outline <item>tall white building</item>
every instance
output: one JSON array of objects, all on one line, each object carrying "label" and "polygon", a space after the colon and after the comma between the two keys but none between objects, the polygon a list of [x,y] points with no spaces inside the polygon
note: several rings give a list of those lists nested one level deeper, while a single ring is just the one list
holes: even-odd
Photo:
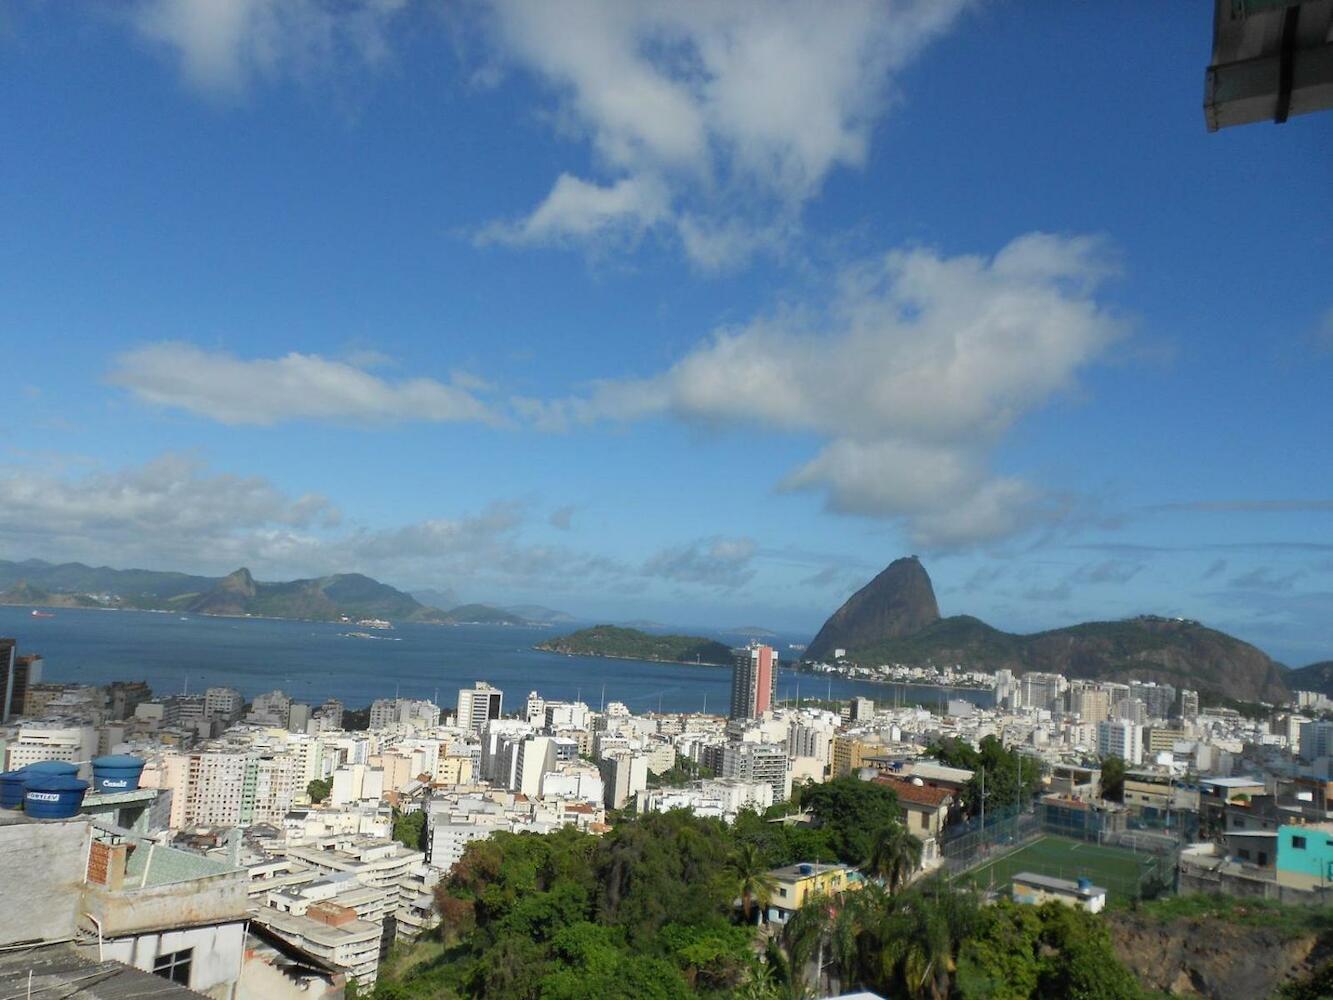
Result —
[{"label": "tall white building", "polygon": [[729,743],[723,748],[720,777],[736,779],[747,782],[766,782],[773,788],[773,802],[787,801],[791,788],[790,763],[786,747],[780,744],[756,743]]},{"label": "tall white building", "polygon": [[457,711],[457,725],[479,733],[484,729],[490,720],[500,719],[502,713],[503,693],[486,682],[478,681],[473,688],[460,689],[458,694]]},{"label": "tall white building", "polygon": [[1049,710],[1058,707],[1060,696],[1067,682],[1062,675],[1038,672],[1027,672],[1018,679],[1020,706],[1044,710]]},{"label": "tall white building", "polygon": [[1097,729],[1097,746],[1100,757],[1117,756],[1130,765],[1140,765],[1143,760],[1143,750],[1142,727],[1129,720],[1120,719],[1100,722]]}]

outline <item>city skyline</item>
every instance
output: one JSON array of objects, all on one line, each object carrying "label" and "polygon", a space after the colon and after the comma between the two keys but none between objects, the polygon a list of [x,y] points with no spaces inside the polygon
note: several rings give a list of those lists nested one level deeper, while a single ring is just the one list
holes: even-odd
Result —
[{"label": "city skyline", "polygon": [[[530,5],[469,8],[440,18],[417,5],[352,5],[362,15],[326,24],[236,3],[234,21],[208,22],[204,5],[131,4],[117,14],[25,7],[7,15],[0,85],[11,154],[0,161],[0,204],[11,224],[0,242],[0,332],[10,364],[10,406],[0,424],[0,555],[221,574],[246,564],[263,580],[361,571],[405,590],[444,589],[463,601],[546,604],[585,617],[809,630],[893,558],[915,551],[930,562],[943,608],[1019,632],[1147,612],[1201,619],[1295,666],[1328,658],[1333,596],[1327,382],[1333,370],[1333,308],[1320,263],[1329,256],[1328,115],[1206,134],[1199,105],[1211,34],[1206,12],[1182,8],[1147,17],[958,3],[902,4],[892,16],[721,13],[689,23],[629,6],[577,50]],[[664,38],[694,58],[692,73],[653,55]],[[764,52],[783,79],[762,76],[745,54]],[[1243,184],[1280,164],[1284,184]]]}]

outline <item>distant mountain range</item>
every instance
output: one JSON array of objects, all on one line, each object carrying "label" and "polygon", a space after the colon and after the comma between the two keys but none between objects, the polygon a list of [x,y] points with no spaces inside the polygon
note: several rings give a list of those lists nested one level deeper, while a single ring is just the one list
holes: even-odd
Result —
[{"label": "distant mountain range", "polygon": [[208,615],[265,617],[329,621],[368,619],[446,624],[478,623],[524,625],[534,622],[512,611],[481,604],[468,604],[444,610],[424,604],[412,596],[362,574],[352,573],[283,582],[257,582],[245,567],[221,578],[137,569],[123,570],[74,563],[52,564],[40,560],[0,561],[0,604],[162,610]]},{"label": "distant mountain range", "polygon": [[[1030,635],[1008,634],[968,615],[941,617],[931,580],[915,556],[896,560],[851,598],[828,619],[806,651],[805,660],[829,660],[837,648],[845,649],[847,659],[863,665],[890,663],[919,666],[959,664],[974,669],[1055,672],[1076,679],[1127,681],[1150,680],[1237,700],[1277,702],[1288,698],[1290,686],[1301,687],[1287,669],[1250,644],[1190,620],[1150,616],[1118,621],[1091,622]],[[1317,664],[1305,669],[1328,684],[1328,672],[1319,673]]]}]

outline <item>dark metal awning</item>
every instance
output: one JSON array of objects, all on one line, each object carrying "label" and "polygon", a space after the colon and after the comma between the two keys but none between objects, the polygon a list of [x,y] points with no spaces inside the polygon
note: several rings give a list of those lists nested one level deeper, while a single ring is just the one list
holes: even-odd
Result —
[{"label": "dark metal awning", "polygon": [[1204,112],[1209,131],[1263,121],[1284,122],[1291,116],[1333,108],[1333,0],[1216,0],[1212,59],[1205,78]]}]

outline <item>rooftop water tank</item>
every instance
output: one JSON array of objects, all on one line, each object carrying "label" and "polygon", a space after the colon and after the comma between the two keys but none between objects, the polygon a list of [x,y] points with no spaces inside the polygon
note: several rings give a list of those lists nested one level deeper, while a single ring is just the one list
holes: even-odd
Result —
[{"label": "rooftop water tank", "polygon": [[813,873],[813,866],[809,864],[800,864],[798,867],[798,871],[800,875],[805,876]]},{"label": "rooftop water tank", "polygon": [[34,776],[46,776],[57,775],[75,777],[78,771],[77,765],[64,761],[48,760],[29,764],[20,770],[30,778]]},{"label": "rooftop water tank", "polygon": [[25,784],[24,807],[28,817],[35,819],[63,819],[77,815],[89,786],[88,782],[70,776],[58,775],[40,775],[28,778]]},{"label": "rooftop water tank", "polygon": [[1077,884],[1080,891],[1089,891],[1092,887],[1091,879],[1086,877],[1081,877],[1077,879]]},{"label": "rooftop water tank", "polygon": [[22,806],[25,780],[27,776],[22,770],[0,773],[0,808],[17,809]]},{"label": "rooftop water tank", "polygon": [[95,758],[92,761],[94,791],[98,793],[135,790],[139,787],[140,777],[145,765],[144,759],[127,755],[108,755]]}]

